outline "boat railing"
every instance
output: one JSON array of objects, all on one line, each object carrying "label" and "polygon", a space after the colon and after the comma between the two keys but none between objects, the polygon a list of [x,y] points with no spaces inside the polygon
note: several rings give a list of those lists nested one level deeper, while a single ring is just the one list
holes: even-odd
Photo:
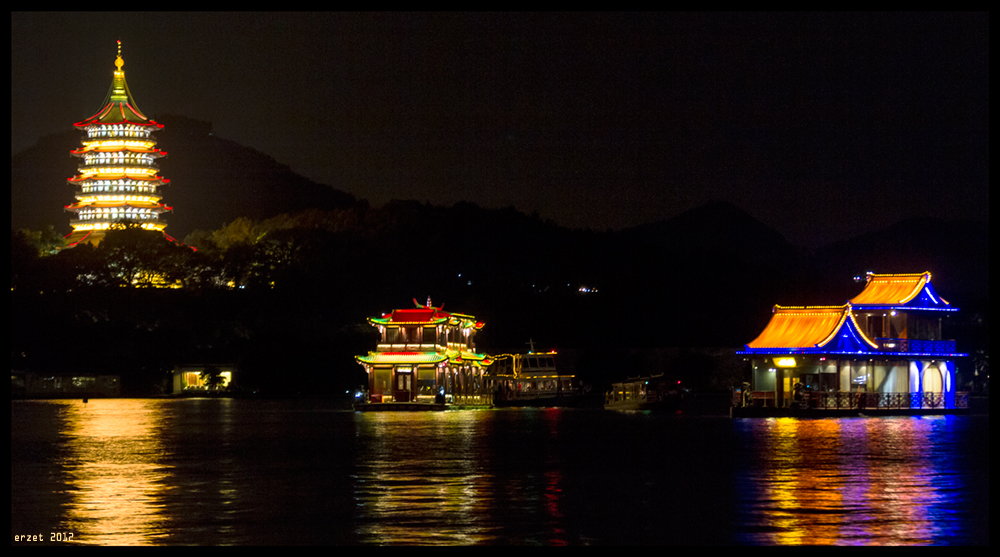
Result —
[{"label": "boat railing", "polygon": [[[830,409],[857,409],[880,410],[957,408],[968,408],[969,392],[955,392],[954,402],[950,406],[943,392],[926,392],[922,393],[894,392],[883,393],[867,392],[831,391],[833,392],[804,392],[800,399],[791,403],[801,408]],[[756,406],[775,407],[775,393],[771,391],[752,391],[747,405]],[[733,398],[734,405],[740,405],[742,400],[737,391]]]},{"label": "boat railing", "polygon": [[874,339],[880,350],[894,352],[914,352],[930,354],[950,354],[956,352],[956,341],[952,339],[933,340],[917,339],[895,338],[880,338]]}]

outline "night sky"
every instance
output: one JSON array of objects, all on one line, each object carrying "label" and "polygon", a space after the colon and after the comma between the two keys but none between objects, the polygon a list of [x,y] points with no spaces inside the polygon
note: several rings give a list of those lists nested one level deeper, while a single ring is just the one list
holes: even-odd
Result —
[{"label": "night sky", "polygon": [[[813,247],[887,226],[903,218],[921,215],[988,220],[988,14],[358,14],[12,13],[12,155],[96,112],[110,85],[117,40],[122,39],[127,81],[139,108],[152,118],[169,113],[213,122],[216,135],[262,151],[310,179],[342,189],[377,206],[391,199],[414,199],[447,206],[463,200],[491,208],[512,206],[572,228],[619,229],[672,216],[714,199],[734,202],[799,246]],[[183,160],[162,161],[164,177]]]}]

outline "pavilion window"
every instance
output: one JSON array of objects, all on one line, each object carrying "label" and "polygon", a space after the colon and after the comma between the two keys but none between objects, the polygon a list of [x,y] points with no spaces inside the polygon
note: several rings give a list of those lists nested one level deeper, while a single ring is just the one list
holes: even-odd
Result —
[{"label": "pavilion window", "polygon": [[436,382],[436,370],[432,367],[419,367],[417,370],[417,378],[418,394],[423,395],[432,396],[436,394],[435,390]]},{"label": "pavilion window", "polygon": [[386,329],[386,343],[391,344],[396,344],[402,342],[401,336],[399,328],[395,327],[390,327]]}]

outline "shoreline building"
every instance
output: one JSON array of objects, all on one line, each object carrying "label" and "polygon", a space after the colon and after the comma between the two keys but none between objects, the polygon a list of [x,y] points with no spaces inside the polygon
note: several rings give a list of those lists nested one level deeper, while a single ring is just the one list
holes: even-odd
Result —
[{"label": "shoreline building", "polygon": [[160,219],[161,214],[172,209],[162,203],[158,188],[170,182],[157,174],[159,169],[155,162],[157,158],[166,157],[167,153],[156,148],[152,134],[164,126],[148,118],[139,111],[126,84],[121,53],[121,42],[118,40],[118,50],[112,84],[100,111],[73,126],[85,133],[81,147],[70,152],[81,159],[78,174],[67,181],[75,187],[76,202],[64,207],[75,215],[70,221],[73,231],[65,237],[70,247],[85,241],[97,246],[108,230],[119,223],[132,222],[147,230],[163,232],[167,223]]},{"label": "shoreline building", "polygon": [[750,407],[840,410],[891,410],[918,411],[968,408],[967,393],[956,393],[955,359],[968,355],[957,352],[955,340],[942,339],[942,319],[958,310],[937,294],[931,283],[931,273],[911,274],[869,274],[862,292],[841,306],[774,307],[771,320],[759,336],[736,353],[749,357],[751,364],[751,382],[737,406]]},{"label": "shoreline building", "polygon": [[[188,364],[184,365],[175,365],[172,374],[172,385],[171,394],[194,396],[223,392],[232,385],[233,379],[237,371],[237,366],[233,364]],[[209,385],[207,371],[214,369],[218,377],[216,385]]]},{"label": "shoreline building", "polygon": [[429,298],[424,306],[414,300],[414,309],[397,309],[378,317],[368,318],[368,322],[378,329],[380,335],[376,350],[354,358],[364,368],[368,378],[366,402],[368,406],[390,403],[485,405],[492,405],[492,389],[485,371],[492,361],[487,355],[476,352],[474,336],[485,325],[473,316],[442,311],[443,306],[433,307]]}]

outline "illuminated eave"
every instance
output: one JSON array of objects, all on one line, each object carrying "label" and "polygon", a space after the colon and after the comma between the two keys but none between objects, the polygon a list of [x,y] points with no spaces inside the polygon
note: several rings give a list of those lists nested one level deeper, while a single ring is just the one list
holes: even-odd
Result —
[{"label": "illuminated eave", "polygon": [[116,153],[125,152],[143,154],[148,154],[158,158],[167,156],[167,152],[151,147],[123,145],[118,146],[104,145],[99,146],[85,146],[81,148],[70,151],[71,155],[78,156],[82,156],[88,153]]},{"label": "illuminated eave", "polygon": [[148,209],[152,211],[160,213],[170,211],[173,208],[162,203],[145,205],[130,202],[116,203],[99,204],[95,203],[77,204],[64,205],[64,209],[75,212],[87,207],[104,208],[121,208],[130,207],[144,209]]},{"label": "illuminated eave", "polygon": [[125,136],[123,137],[107,137],[85,138],[81,142],[84,149],[93,149],[106,148],[110,149],[132,147],[139,147],[152,149],[158,142],[153,136],[145,137],[137,137]]},{"label": "illuminated eave", "polygon": [[485,354],[481,354],[472,352],[460,351],[454,351],[450,350],[446,352],[448,353],[449,359],[454,360],[461,360],[482,361],[489,357]]},{"label": "illuminated eave", "polygon": [[[94,175],[88,176],[82,176],[78,175],[67,179],[67,181],[81,187],[100,180],[124,179],[124,177],[111,178],[106,176],[98,176]],[[169,184],[170,180],[157,175],[149,177],[128,177],[129,179],[143,182],[143,186],[154,186],[158,183],[161,185]]]},{"label": "illuminated eave", "polygon": [[369,322],[374,325],[387,326],[403,326],[426,325],[436,325],[445,323],[447,319],[443,317],[424,321],[392,321],[391,316],[390,317],[374,318],[368,318]]},{"label": "illuminated eave", "polygon": [[86,119],[73,125],[77,128],[83,130],[94,127],[117,125],[133,125],[150,127],[154,131],[162,129],[163,125],[147,118],[128,102],[120,101],[111,101],[97,113]]},{"label": "illuminated eave", "polygon": [[745,346],[747,350],[807,350],[811,349],[832,350],[831,344],[838,346],[856,346],[860,350],[878,349],[878,345],[860,331],[849,303],[842,306],[810,306],[790,307],[774,306],[774,315],[760,335]]},{"label": "illuminated eave", "polygon": [[953,309],[948,301],[938,296],[931,283],[932,276],[930,272],[895,274],[868,274],[865,289],[849,301],[857,310],[947,311],[958,311],[957,307]]},{"label": "illuminated eave", "polygon": [[124,209],[129,207],[137,209],[145,209],[154,212],[160,213],[170,211],[161,203],[154,203],[144,204],[137,202],[122,202],[118,203],[78,203],[65,206],[65,209],[72,212],[77,212],[85,208],[109,209],[116,208]]},{"label": "illuminated eave", "polygon": [[892,359],[914,357],[935,357],[942,358],[967,357],[968,353],[921,352],[885,351],[881,350],[839,351],[827,350],[821,347],[813,348],[771,348],[747,349],[734,352],[739,355],[830,355],[860,357],[876,357],[884,359]]},{"label": "illuminated eave", "polygon": [[443,362],[448,359],[446,355],[433,352],[370,352],[365,356],[354,356],[359,363],[370,364],[435,364]]},{"label": "illuminated eave", "polygon": [[[81,231],[86,231],[109,230],[118,224],[118,220],[114,221],[96,219],[92,222],[82,223],[70,223],[74,231],[71,234]],[[162,231],[168,223],[151,221],[133,221],[138,223],[141,228],[145,230],[149,230]]]},{"label": "illuminated eave", "polygon": [[124,195],[86,194],[78,196],[76,205],[106,205],[111,206],[123,204],[132,204],[136,203],[157,205],[163,196],[146,194],[138,195]]},{"label": "illuminated eave", "polygon": [[81,174],[68,179],[69,182],[78,183],[90,180],[107,180],[128,179],[144,181],[162,181],[165,185],[169,180],[155,174],[155,169],[152,173],[140,174],[116,173],[95,173]]},{"label": "illuminated eave", "polygon": [[[849,303],[847,310],[835,329],[823,342],[818,343],[818,346],[825,346],[834,340],[839,335],[850,334],[853,341],[862,344],[866,344],[873,349],[877,349],[878,345],[864,334],[859,327]],[[844,331],[845,324],[848,324],[848,330]]]},{"label": "illuminated eave", "polygon": [[855,307],[855,311],[880,310],[911,311],[949,312],[958,312],[960,308],[948,307],[927,307],[913,306],[891,305],[860,305]]}]

